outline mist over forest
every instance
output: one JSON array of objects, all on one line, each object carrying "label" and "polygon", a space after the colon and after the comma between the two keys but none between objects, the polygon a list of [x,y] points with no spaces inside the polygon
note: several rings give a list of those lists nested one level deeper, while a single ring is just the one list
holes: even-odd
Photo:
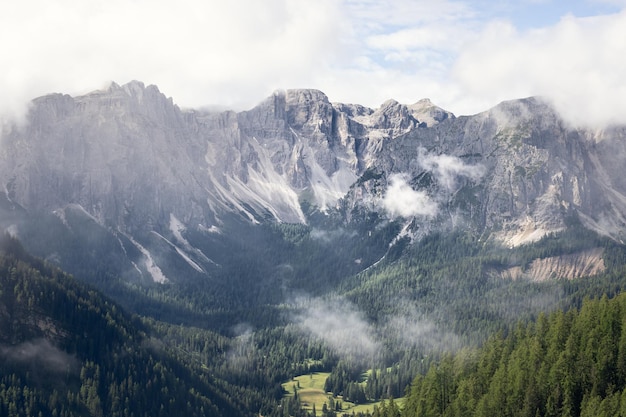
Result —
[{"label": "mist over forest", "polygon": [[4,232],[0,240],[0,415],[15,416],[342,416],[381,417],[412,416],[569,415],[619,414],[626,405],[623,286],[626,282],[626,183],[623,179],[626,131],[620,124],[600,130],[572,127],[549,101],[536,97],[507,101],[473,116],[457,116],[427,100],[409,106],[390,99],[378,108],[333,102],[319,89],[279,90],[246,112],[180,109],[155,86],[135,81],[77,96],[54,94],[36,98],[22,124],[4,124],[0,146],[0,224]]}]

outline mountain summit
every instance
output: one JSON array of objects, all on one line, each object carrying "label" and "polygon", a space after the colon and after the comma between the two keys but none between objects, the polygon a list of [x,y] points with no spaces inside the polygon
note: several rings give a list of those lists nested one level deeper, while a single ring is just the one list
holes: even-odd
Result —
[{"label": "mountain summit", "polygon": [[[341,217],[344,223],[356,222],[373,212],[382,221],[397,220],[403,224],[402,233],[415,239],[437,230],[466,228],[515,246],[565,228],[572,219],[597,232],[620,240],[626,230],[626,183],[621,172],[626,161],[626,128],[618,126],[595,132],[568,128],[553,108],[537,98],[509,101],[474,116],[457,117],[425,99],[408,106],[389,99],[376,110],[355,104],[332,103],[324,93],[316,90],[279,90],[247,112],[182,110],[155,87],[135,81],[77,97],[55,94],[34,99],[25,125],[9,129],[2,138],[1,169],[3,225],[34,248],[47,232],[35,225],[53,221],[68,236],[88,243],[95,232],[107,235],[122,257],[126,257],[129,271],[165,283],[175,272],[167,272],[162,251],[167,252],[193,273],[204,274],[216,264],[207,250],[187,239],[192,232],[213,240],[232,218],[255,224],[267,222],[309,223],[312,215]],[[41,247],[38,254],[63,263],[63,254]]]}]

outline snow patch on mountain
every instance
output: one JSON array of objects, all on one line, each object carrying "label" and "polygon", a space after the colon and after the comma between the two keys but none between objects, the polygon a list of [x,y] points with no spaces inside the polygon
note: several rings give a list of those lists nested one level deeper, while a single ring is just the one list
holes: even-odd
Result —
[{"label": "snow patch on mountain", "polygon": [[222,234],[222,231],[217,226],[213,225],[209,226],[211,227],[204,226],[206,225],[199,224],[198,227],[198,229],[204,232],[214,234]]},{"label": "snow patch on mountain", "polygon": [[67,221],[66,215],[64,209],[60,208],[58,209],[52,211],[54,212],[52,212],[55,216],[59,218],[63,225],[69,228],[69,225]]}]

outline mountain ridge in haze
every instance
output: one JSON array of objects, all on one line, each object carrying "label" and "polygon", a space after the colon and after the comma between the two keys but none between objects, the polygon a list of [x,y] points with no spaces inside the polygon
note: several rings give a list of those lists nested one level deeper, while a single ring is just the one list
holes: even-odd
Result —
[{"label": "mountain ridge in haze", "polygon": [[[165,283],[174,259],[189,273],[204,275],[217,266],[209,246],[188,241],[190,234],[203,241],[220,240],[220,232],[233,217],[254,224],[272,222],[309,224],[313,213],[341,218],[344,224],[357,223],[374,212],[381,223],[393,221],[402,224],[398,237],[417,239],[430,233],[460,228],[494,238],[510,247],[534,241],[547,234],[564,230],[573,217],[587,228],[619,240],[626,230],[626,185],[620,173],[625,160],[625,127],[613,126],[599,132],[570,128],[547,103],[537,98],[508,101],[477,115],[457,117],[424,99],[408,106],[389,99],[376,110],[353,104],[331,103],[325,94],[317,90],[279,90],[247,112],[182,110],[155,87],[136,81],[77,97],[55,94],[34,99],[26,123],[3,134],[0,175],[6,201],[2,224],[27,243],[42,238],[32,219],[37,216],[51,222],[69,238],[88,243],[95,232],[106,235],[120,257],[126,257],[126,273]],[[62,254],[50,246],[37,254],[64,263]]]}]

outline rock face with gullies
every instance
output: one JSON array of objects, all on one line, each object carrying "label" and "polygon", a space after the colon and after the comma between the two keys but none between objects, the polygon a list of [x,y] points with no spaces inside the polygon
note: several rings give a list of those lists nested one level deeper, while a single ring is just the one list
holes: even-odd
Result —
[{"label": "rock face with gullies", "polygon": [[547,234],[564,229],[575,217],[590,229],[620,239],[626,229],[624,197],[626,191],[618,168],[626,162],[624,144],[624,129],[613,128],[596,135],[566,126],[551,107],[537,97],[503,103],[486,112],[468,117],[443,117],[439,123],[429,128],[417,128],[384,143],[371,167],[377,175],[353,188],[346,200],[346,211],[353,211],[365,202],[365,211],[377,209],[377,201],[383,200],[390,183],[391,174],[403,172],[414,189],[427,192],[431,200],[438,204],[439,209],[437,219],[407,219],[407,225],[419,225],[423,232],[431,232],[433,222],[438,227],[449,227],[459,223],[475,230],[492,232],[499,239],[512,246],[534,241]]},{"label": "rock face with gullies", "polygon": [[[408,106],[389,99],[376,110],[356,104],[333,103],[318,90],[279,90],[255,107],[244,112],[182,110],[156,88],[136,81],[78,97],[56,94],[34,99],[26,123],[7,130],[2,137],[0,175],[6,202],[29,213],[57,213],[61,219],[66,209],[81,210],[101,227],[127,237],[143,253],[147,235],[156,234],[188,256],[191,266],[200,271],[203,265],[179,233],[186,229],[215,230],[231,215],[252,223],[274,221],[307,223],[303,202],[319,211],[343,213],[346,222],[357,221],[361,215],[376,211],[382,219],[391,217],[389,187],[400,180],[410,202],[417,194],[436,208],[436,213],[408,215],[403,232],[415,237],[437,230],[462,226],[497,237],[508,245],[518,245],[564,228],[575,217],[587,227],[620,240],[626,230],[626,181],[621,173],[626,161],[626,128],[613,126],[597,133],[566,126],[553,109],[539,98],[508,101],[478,115],[457,117],[425,99]],[[5,221],[4,227],[20,228]]]},{"label": "rock face with gullies", "polygon": [[113,83],[109,89],[74,98],[62,95],[51,95],[34,100],[27,124],[14,130],[3,139],[2,179],[9,198],[30,210],[52,211],[70,204],[78,204],[103,224],[129,231],[139,228],[152,228],[155,224],[168,220],[170,212],[184,212],[187,219],[210,217],[210,212],[195,202],[204,200],[204,182],[195,174],[206,165],[203,156],[207,145],[194,133],[194,126],[185,119],[185,115],[153,86],[145,88],[142,83],[134,82],[121,87]]}]

